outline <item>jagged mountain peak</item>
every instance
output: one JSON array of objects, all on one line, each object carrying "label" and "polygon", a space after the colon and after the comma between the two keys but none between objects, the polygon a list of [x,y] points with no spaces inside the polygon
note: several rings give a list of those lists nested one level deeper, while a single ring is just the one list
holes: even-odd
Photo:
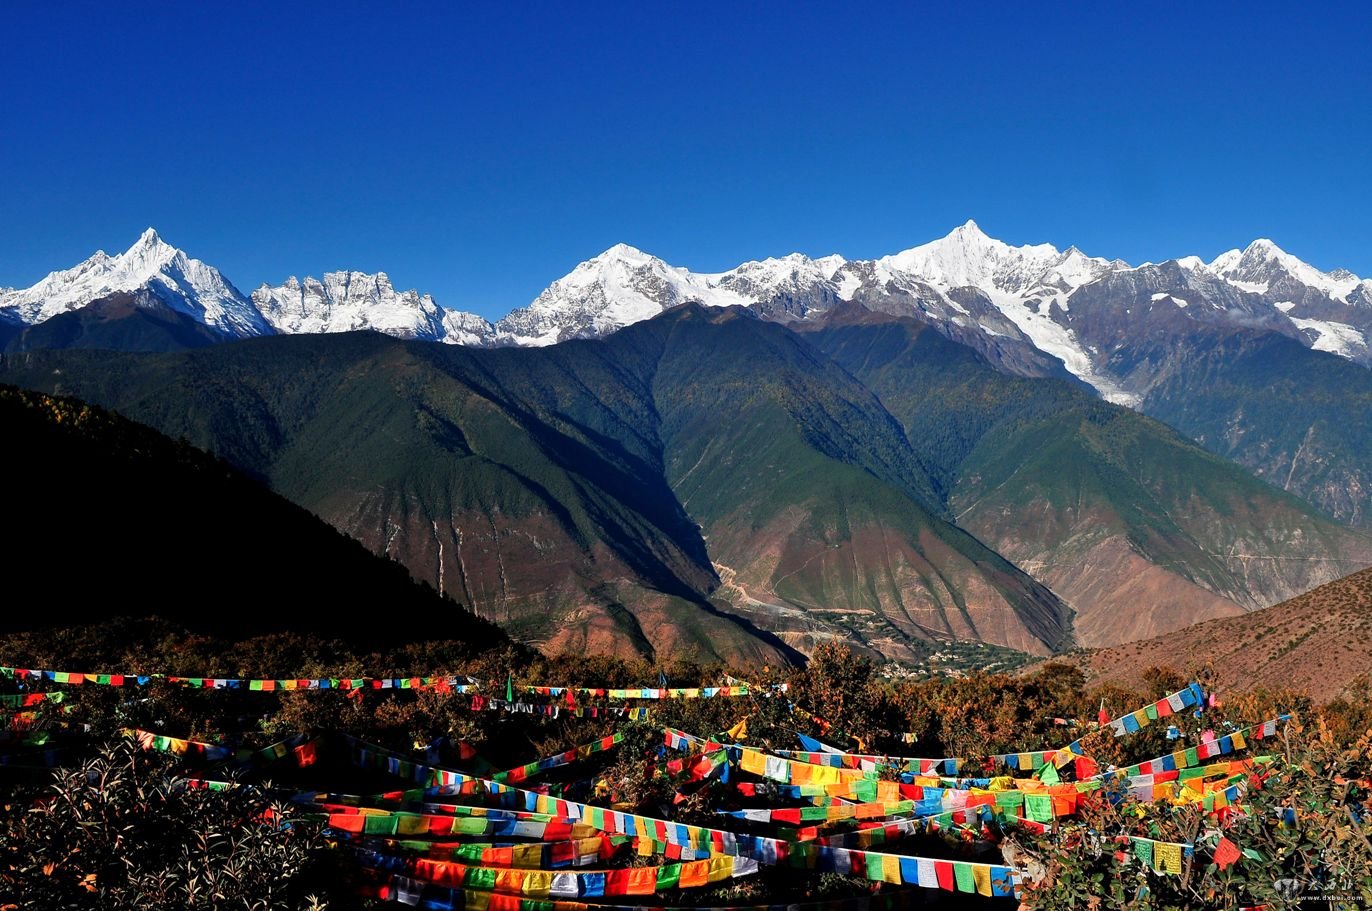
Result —
[{"label": "jagged mountain peak", "polygon": [[706,276],[713,283],[726,286],[746,278],[749,283],[771,290],[784,283],[827,281],[847,262],[841,255],[833,254],[815,259],[801,253],[791,253],[781,257],[770,257],[743,263],[731,270]]},{"label": "jagged mountain peak", "polygon": [[135,242],[134,247],[143,246],[152,246],[159,245],[163,243],[161,236],[154,227],[148,226],[140,235],[137,241]]},{"label": "jagged mountain peak", "polygon": [[1209,270],[1217,275],[1223,276],[1234,268],[1243,255],[1243,251],[1233,248],[1218,255],[1207,265]]},{"label": "jagged mountain peak", "polygon": [[610,259],[619,259],[635,261],[645,261],[652,260],[661,261],[657,258],[627,243],[619,242],[608,248],[591,261],[600,261]]},{"label": "jagged mountain peak", "polygon": [[969,237],[978,237],[988,240],[992,239],[983,231],[974,219],[969,218],[966,222],[954,229],[948,236]]},{"label": "jagged mountain peak", "polygon": [[1267,238],[1255,238],[1245,249],[1245,254],[1251,253],[1257,255],[1261,255],[1269,257],[1278,257],[1288,255],[1276,243]]},{"label": "jagged mountain peak", "polygon": [[113,258],[101,250],[70,269],[53,272],[34,285],[5,296],[1,304],[15,313],[22,322],[33,324],[59,314],[76,310],[114,293],[149,289],[153,296],[141,298],[189,316],[230,338],[268,333],[272,331],[246,297],[216,269],[167,243],[151,226],[127,249]]},{"label": "jagged mountain peak", "polygon": [[970,220],[942,238],[877,260],[878,264],[889,270],[906,273],[949,288],[970,286],[984,289],[1007,289],[1018,290],[1037,278],[1063,255],[1051,244],[1012,246],[985,234],[975,222]]},{"label": "jagged mountain peak", "polygon": [[163,267],[179,257],[184,261],[188,259],[182,251],[163,240],[154,228],[149,227],[140,236],[124,253],[114,259],[117,267],[123,269],[130,277],[146,280]]},{"label": "jagged mountain peak", "polygon": [[748,305],[752,300],[719,285],[719,276],[697,274],[673,265],[634,247],[621,243],[578,265],[572,272],[550,284],[530,305],[513,311],[495,324],[498,341],[508,344],[542,346],[573,338],[598,336],[649,318],[684,302],[695,301],[711,306]]},{"label": "jagged mountain peak", "polygon": [[564,280],[573,276],[594,276],[613,269],[630,270],[637,270],[645,268],[669,269],[673,268],[660,258],[631,245],[623,243],[617,243],[596,256],[578,264]]},{"label": "jagged mountain peak", "polygon": [[320,280],[308,275],[302,281],[293,276],[279,286],[262,285],[252,293],[253,303],[276,331],[289,334],[374,330],[399,337],[463,344],[481,344],[489,340],[492,331],[489,323],[477,315],[443,310],[429,294],[413,289],[397,291],[387,273],[341,270],[325,272]]},{"label": "jagged mountain peak", "polygon": [[1314,289],[1341,303],[1350,303],[1350,295],[1360,287],[1361,279],[1347,270],[1326,273],[1289,253],[1268,238],[1257,238],[1242,251],[1231,250],[1220,255],[1211,265],[1211,270],[1218,276],[1229,280],[1247,291],[1264,293],[1279,283],[1294,283]]}]

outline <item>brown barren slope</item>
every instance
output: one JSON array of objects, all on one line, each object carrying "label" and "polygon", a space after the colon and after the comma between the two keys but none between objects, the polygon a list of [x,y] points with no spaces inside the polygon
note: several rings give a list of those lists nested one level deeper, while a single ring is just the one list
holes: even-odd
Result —
[{"label": "brown barren slope", "polygon": [[1169,634],[1085,654],[1082,660],[1091,682],[1135,683],[1149,667],[1166,666],[1187,673],[1213,668],[1215,689],[1220,693],[1261,688],[1288,688],[1303,691],[1320,704],[1343,694],[1355,678],[1372,672],[1372,567],[1319,587],[1277,605],[1240,616],[1206,621]]}]

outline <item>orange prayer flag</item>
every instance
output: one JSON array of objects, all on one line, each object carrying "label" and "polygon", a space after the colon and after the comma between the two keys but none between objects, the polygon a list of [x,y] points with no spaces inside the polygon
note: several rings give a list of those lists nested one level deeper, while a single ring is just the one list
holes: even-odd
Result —
[{"label": "orange prayer flag", "polygon": [[707,860],[684,863],[681,868],[679,887],[683,888],[703,886],[707,883],[710,865]]}]

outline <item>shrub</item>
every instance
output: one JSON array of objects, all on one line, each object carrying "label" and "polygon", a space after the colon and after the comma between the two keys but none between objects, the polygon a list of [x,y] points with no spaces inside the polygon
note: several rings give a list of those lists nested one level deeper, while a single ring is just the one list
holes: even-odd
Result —
[{"label": "shrub", "polygon": [[291,808],[271,800],[263,789],[248,786],[217,790],[190,787],[172,774],[174,758],[141,750],[133,740],[125,739],[106,743],[94,757],[77,766],[57,770],[50,788],[8,795],[0,809],[0,906],[111,911],[167,911],[189,909],[320,909],[323,901],[309,895],[310,885],[328,882],[324,874],[332,859],[316,827],[290,822]]}]

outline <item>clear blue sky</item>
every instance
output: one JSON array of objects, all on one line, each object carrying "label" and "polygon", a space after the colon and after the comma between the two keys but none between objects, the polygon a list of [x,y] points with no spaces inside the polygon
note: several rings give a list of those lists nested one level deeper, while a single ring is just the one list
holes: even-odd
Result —
[{"label": "clear blue sky", "polygon": [[704,272],[787,251],[872,257],[938,237],[970,217],[1009,243],[1049,242],[1135,262],[1191,253],[1208,257],[1263,235],[1318,266],[1372,274],[1372,18],[1362,3],[1317,9],[1252,2],[1199,12],[1196,4],[894,4],[887,9],[805,4],[570,4],[273,3],[80,4],[15,0],[0,7],[0,285],[24,286],[93,252],[122,250],[150,223],[169,241],[218,266],[240,287],[338,268],[388,271],[399,286],[431,291],[442,304],[499,316],[581,261],[620,240]]}]

